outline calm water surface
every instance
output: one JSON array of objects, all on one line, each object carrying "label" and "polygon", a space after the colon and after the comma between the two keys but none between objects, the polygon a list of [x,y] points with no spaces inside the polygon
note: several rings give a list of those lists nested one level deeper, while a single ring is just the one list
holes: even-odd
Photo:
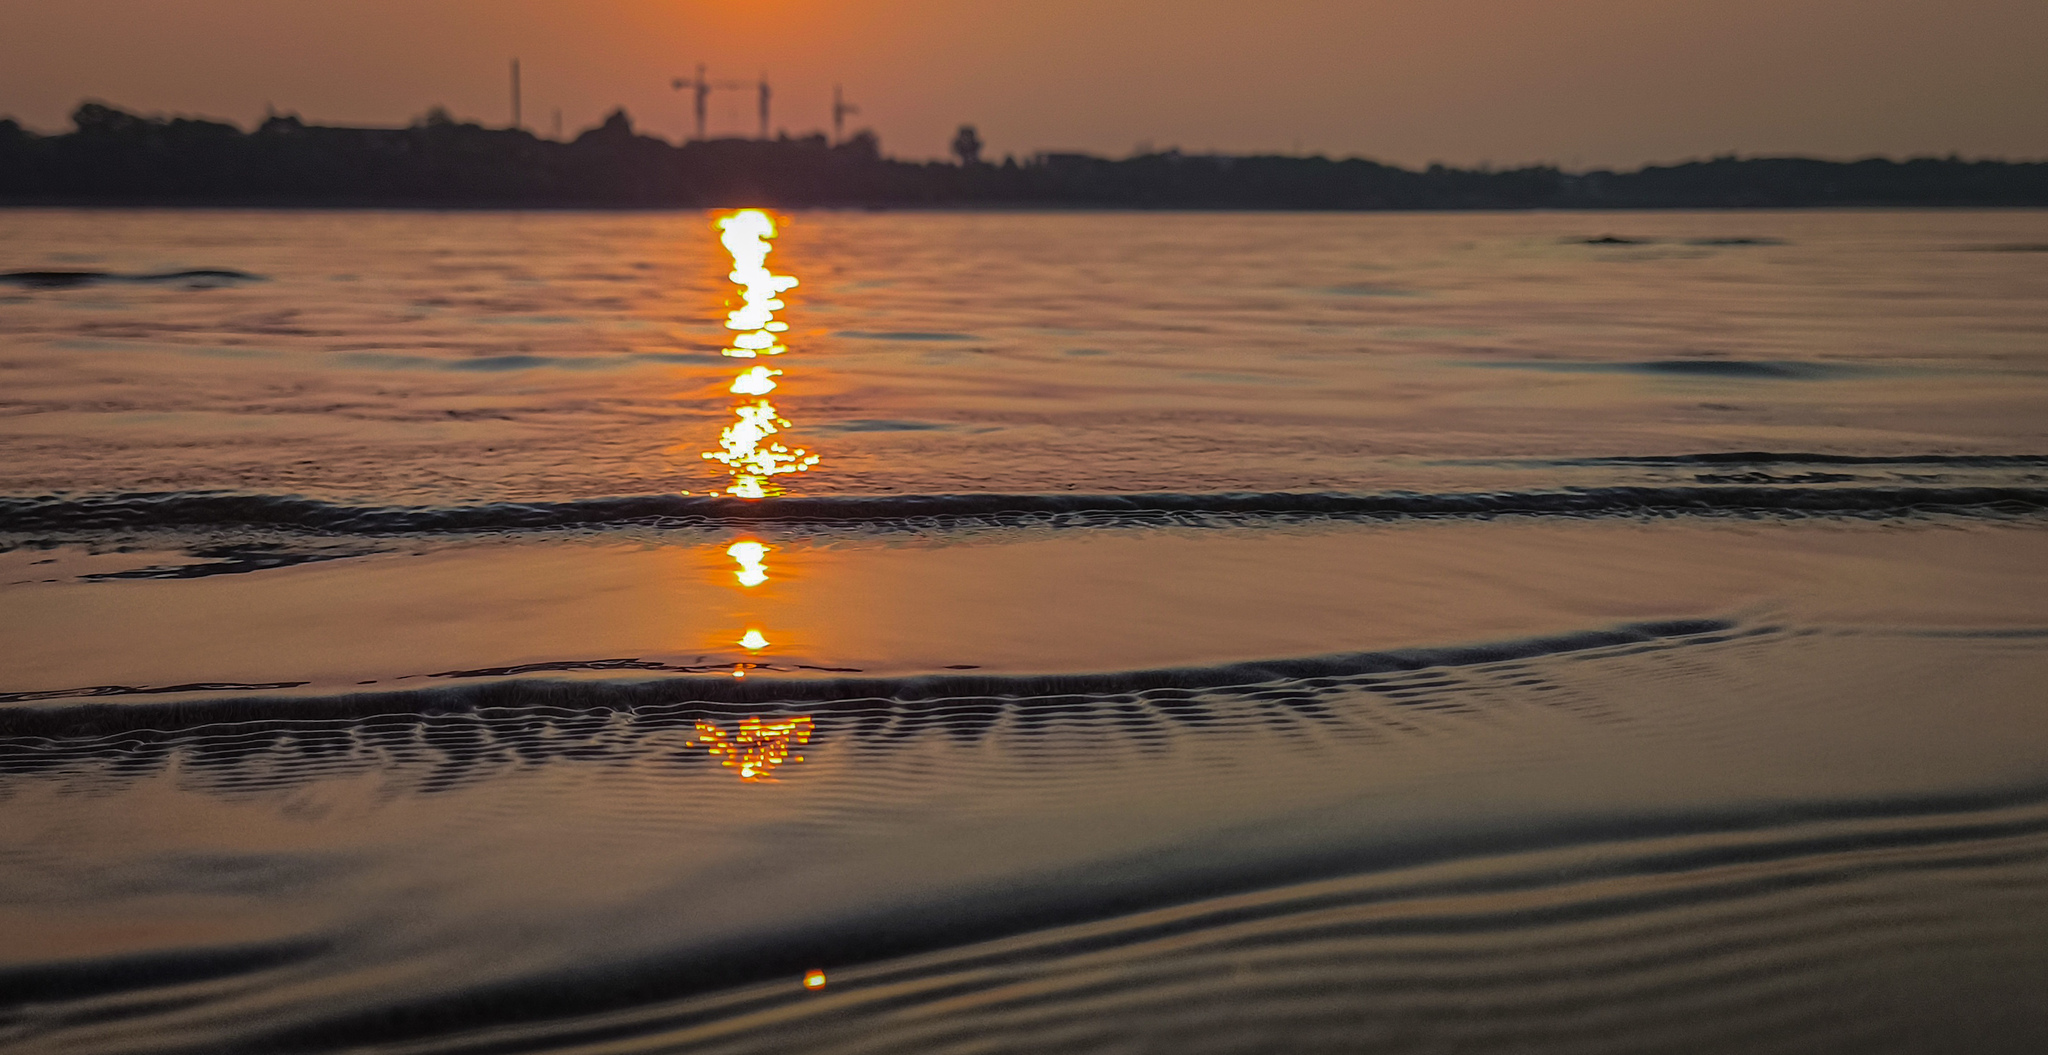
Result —
[{"label": "calm water surface", "polygon": [[2044,211],[1437,215],[129,213],[0,211],[0,610],[0,1043],[23,1052],[2036,1052],[2048,1034],[2048,236]]},{"label": "calm water surface", "polygon": [[[1559,460],[1749,451],[1887,456],[2042,453],[2048,254],[2001,251],[2048,243],[2048,212],[1437,215],[805,214],[783,224],[771,270],[802,280],[787,294],[780,400],[796,443],[824,455],[804,493],[1348,491],[1484,489],[1693,475],[1554,465]],[[97,214],[28,212],[0,214],[1,268],[147,275],[229,268],[261,279],[99,283],[50,291],[0,285],[6,361],[4,493],[236,490],[358,502],[440,504],[705,491],[722,475],[702,458],[728,413],[730,257],[704,215]],[[1610,235],[1641,244],[1583,244]]]}]

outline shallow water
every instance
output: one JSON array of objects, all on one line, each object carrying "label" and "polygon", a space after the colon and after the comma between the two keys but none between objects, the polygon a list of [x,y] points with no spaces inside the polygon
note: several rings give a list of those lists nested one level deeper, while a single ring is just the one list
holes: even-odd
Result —
[{"label": "shallow water", "polygon": [[18,1051],[2034,1052],[2048,1028],[2048,438],[2048,267],[1997,245],[2048,242],[2048,212],[1421,215],[799,214],[783,218],[748,317],[712,215],[0,212],[0,396],[0,1040]]}]

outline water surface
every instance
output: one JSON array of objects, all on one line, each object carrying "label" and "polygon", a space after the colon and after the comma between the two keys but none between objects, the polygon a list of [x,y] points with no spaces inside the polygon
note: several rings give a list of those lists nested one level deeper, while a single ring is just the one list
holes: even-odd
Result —
[{"label": "water surface", "polygon": [[17,211],[0,217],[0,717],[0,1041],[22,1052],[2034,1052],[2048,1025],[2048,609],[2048,272],[2033,255],[1980,250],[2048,240],[2042,211],[1440,215],[836,214],[744,215]]}]

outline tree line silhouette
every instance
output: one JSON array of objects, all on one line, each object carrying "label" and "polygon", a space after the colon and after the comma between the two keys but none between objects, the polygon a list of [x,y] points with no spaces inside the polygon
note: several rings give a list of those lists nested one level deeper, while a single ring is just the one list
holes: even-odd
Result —
[{"label": "tree line silhouette", "polygon": [[321,127],[288,115],[272,116],[250,132],[220,121],[149,118],[90,101],[75,111],[73,132],[45,137],[0,119],[0,204],[92,204],[471,207],[964,206],[1311,209],[1721,208],[1726,207],[2048,205],[2048,163],[1924,158],[1835,162],[1793,157],[1739,159],[1734,156],[1626,171],[1565,172],[1555,167],[1407,169],[1358,158],[1151,153],[1120,160],[1068,152],[985,163],[978,133],[964,126],[953,142],[954,162],[912,162],[885,157],[871,131],[832,144],[822,134],[772,139],[716,139],[675,144],[636,132],[623,109],[572,141],[546,140],[526,131],[458,122],[438,108],[406,128]]}]

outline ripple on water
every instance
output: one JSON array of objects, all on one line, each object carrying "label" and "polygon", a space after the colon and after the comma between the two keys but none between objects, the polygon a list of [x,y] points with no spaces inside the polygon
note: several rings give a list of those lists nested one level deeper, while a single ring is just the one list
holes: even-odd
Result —
[{"label": "ripple on water", "polygon": [[[1932,1051],[1959,1037],[1986,1051],[2044,1024],[2023,985],[2048,964],[2048,787],[2039,786],[2041,729],[2028,691],[2048,669],[2040,635],[1905,634],[1763,627],[1381,670],[1308,672],[1237,684],[1094,687],[990,681],[977,693],[695,700],[686,685],[506,683],[483,690],[387,696],[353,716],[309,717],[298,700],[119,712],[70,707],[74,728],[16,726],[0,744],[0,788],[12,847],[4,902],[18,942],[0,974],[37,999],[9,1011],[22,1050],[324,1050],[388,1044],[424,1051],[522,1050],[969,1051],[998,1035],[1012,1051],[1430,1051],[1452,1042],[1472,1051]],[[751,781],[713,750],[781,735],[781,762]]]}]

